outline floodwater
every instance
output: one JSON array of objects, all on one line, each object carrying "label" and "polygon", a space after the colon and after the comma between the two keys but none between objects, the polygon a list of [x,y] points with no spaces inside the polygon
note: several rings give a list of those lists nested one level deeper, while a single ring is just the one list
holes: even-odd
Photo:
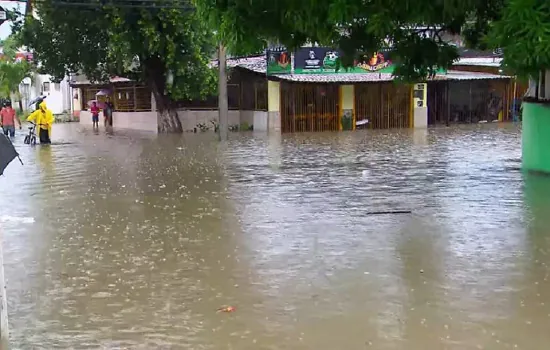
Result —
[{"label": "floodwater", "polygon": [[[13,162],[0,180],[3,242],[12,346],[16,349],[235,349],[239,350],[488,349],[547,349],[550,339],[550,178],[523,175],[520,171],[520,130],[515,126],[488,125],[446,129],[287,135],[232,134],[227,145],[218,144],[213,134],[155,135],[124,133],[107,135],[68,124],[54,127],[54,146],[30,148],[19,135],[16,142],[25,166]],[[374,212],[410,210],[412,214],[378,214]],[[235,306],[234,313],[216,312],[222,306]]]}]

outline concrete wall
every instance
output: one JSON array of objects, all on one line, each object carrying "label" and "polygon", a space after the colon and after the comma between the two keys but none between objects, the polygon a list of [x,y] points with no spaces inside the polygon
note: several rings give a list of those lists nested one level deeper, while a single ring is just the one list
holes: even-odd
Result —
[{"label": "concrete wall", "polygon": [[[213,120],[217,122],[218,118],[218,110],[179,110],[178,114],[183,125],[183,131],[192,131],[198,124],[203,123],[209,126],[212,124],[209,122]],[[267,124],[267,112],[246,110],[241,111],[237,110],[230,110],[228,117],[228,122],[229,126],[236,125],[240,125],[245,122],[249,125],[254,125],[254,129],[256,130],[256,122]],[[265,121],[261,120],[264,116]]]},{"label": "concrete wall", "polygon": [[[157,112],[113,112],[113,128],[124,129],[131,129],[136,130],[156,132],[158,131],[157,116]],[[80,111],[80,124],[90,126],[92,125],[92,117],[90,111]],[[103,125],[103,115],[100,113],[100,125]]]},{"label": "concrete wall", "polygon": [[428,108],[426,107],[415,107],[413,110],[414,115],[413,113],[414,119],[413,123],[414,128],[427,128],[428,124]]},{"label": "concrete wall", "polygon": [[240,123],[246,123],[249,125],[254,125],[254,116],[256,112],[257,111],[251,110],[244,110],[240,111]]},{"label": "concrete wall", "polygon": [[[113,117],[113,128],[130,129],[157,132],[157,112],[114,112]],[[200,122],[211,126],[210,120],[218,121],[218,110],[179,110],[178,115],[182,123],[183,131],[192,131]],[[229,111],[229,125],[239,125],[246,122],[249,125],[253,125],[256,131],[256,124],[259,123],[260,131],[267,131],[268,120],[266,111]],[[80,124],[91,126],[92,122],[91,112],[87,111],[80,111]],[[100,125],[103,125],[103,115],[100,113]]]},{"label": "concrete wall", "polygon": [[264,111],[254,111],[253,119],[254,131],[267,132],[268,130],[268,112]]},{"label": "concrete wall", "polygon": [[523,102],[522,139],[522,165],[524,169],[529,171],[550,174],[550,107],[540,103]]},{"label": "concrete wall", "polygon": [[[208,126],[212,125],[210,121],[213,120],[217,122],[218,118],[218,110],[181,110],[177,112],[182,124],[184,131],[189,131],[194,129],[198,124],[203,123]],[[240,125],[240,116],[241,112],[237,110],[235,111],[229,111],[228,120],[228,125]]]}]

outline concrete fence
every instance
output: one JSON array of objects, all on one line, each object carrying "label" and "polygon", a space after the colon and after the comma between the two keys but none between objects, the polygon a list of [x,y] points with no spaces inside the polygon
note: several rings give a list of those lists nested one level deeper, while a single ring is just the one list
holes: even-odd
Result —
[{"label": "concrete fence", "polygon": [[[147,112],[113,112],[113,128],[128,129],[157,132],[157,112],[153,111]],[[263,111],[245,111],[233,110],[229,112],[229,118],[228,122],[229,126],[243,124],[254,125],[254,130],[259,131],[267,131],[268,125],[267,112]],[[192,131],[199,124],[211,125],[211,121],[218,121],[218,110],[178,110],[178,115],[180,118],[184,131]],[[80,124],[92,126],[92,117],[90,111],[80,111]],[[100,115],[100,125],[103,125],[103,117]]]}]

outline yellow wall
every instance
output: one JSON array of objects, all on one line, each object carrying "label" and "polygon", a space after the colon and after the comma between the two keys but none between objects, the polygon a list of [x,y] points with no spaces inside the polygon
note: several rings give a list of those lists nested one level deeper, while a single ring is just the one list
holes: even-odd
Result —
[{"label": "yellow wall", "polygon": [[275,81],[268,81],[268,111],[271,112],[278,112],[280,109],[280,83]]},{"label": "yellow wall", "polygon": [[352,85],[343,85],[341,86],[342,96],[342,109],[353,109],[354,107],[354,86]]},{"label": "yellow wall", "polygon": [[[352,110],[353,119],[352,120],[352,130],[355,130],[355,113],[354,109],[355,105],[354,86],[352,85],[340,85],[340,118],[342,118],[345,110]],[[342,130],[342,125],[340,122],[340,130]]]}]

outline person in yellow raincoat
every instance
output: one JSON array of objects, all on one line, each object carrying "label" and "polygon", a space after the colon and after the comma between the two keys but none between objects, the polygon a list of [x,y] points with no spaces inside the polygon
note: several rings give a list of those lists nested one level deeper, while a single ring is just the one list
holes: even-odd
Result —
[{"label": "person in yellow raincoat", "polygon": [[39,132],[39,138],[41,144],[51,144],[51,130],[54,119],[53,113],[47,107],[45,101],[42,101],[39,105],[39,109],[30,114],[26,121],[33,122],[38,126]]}]

